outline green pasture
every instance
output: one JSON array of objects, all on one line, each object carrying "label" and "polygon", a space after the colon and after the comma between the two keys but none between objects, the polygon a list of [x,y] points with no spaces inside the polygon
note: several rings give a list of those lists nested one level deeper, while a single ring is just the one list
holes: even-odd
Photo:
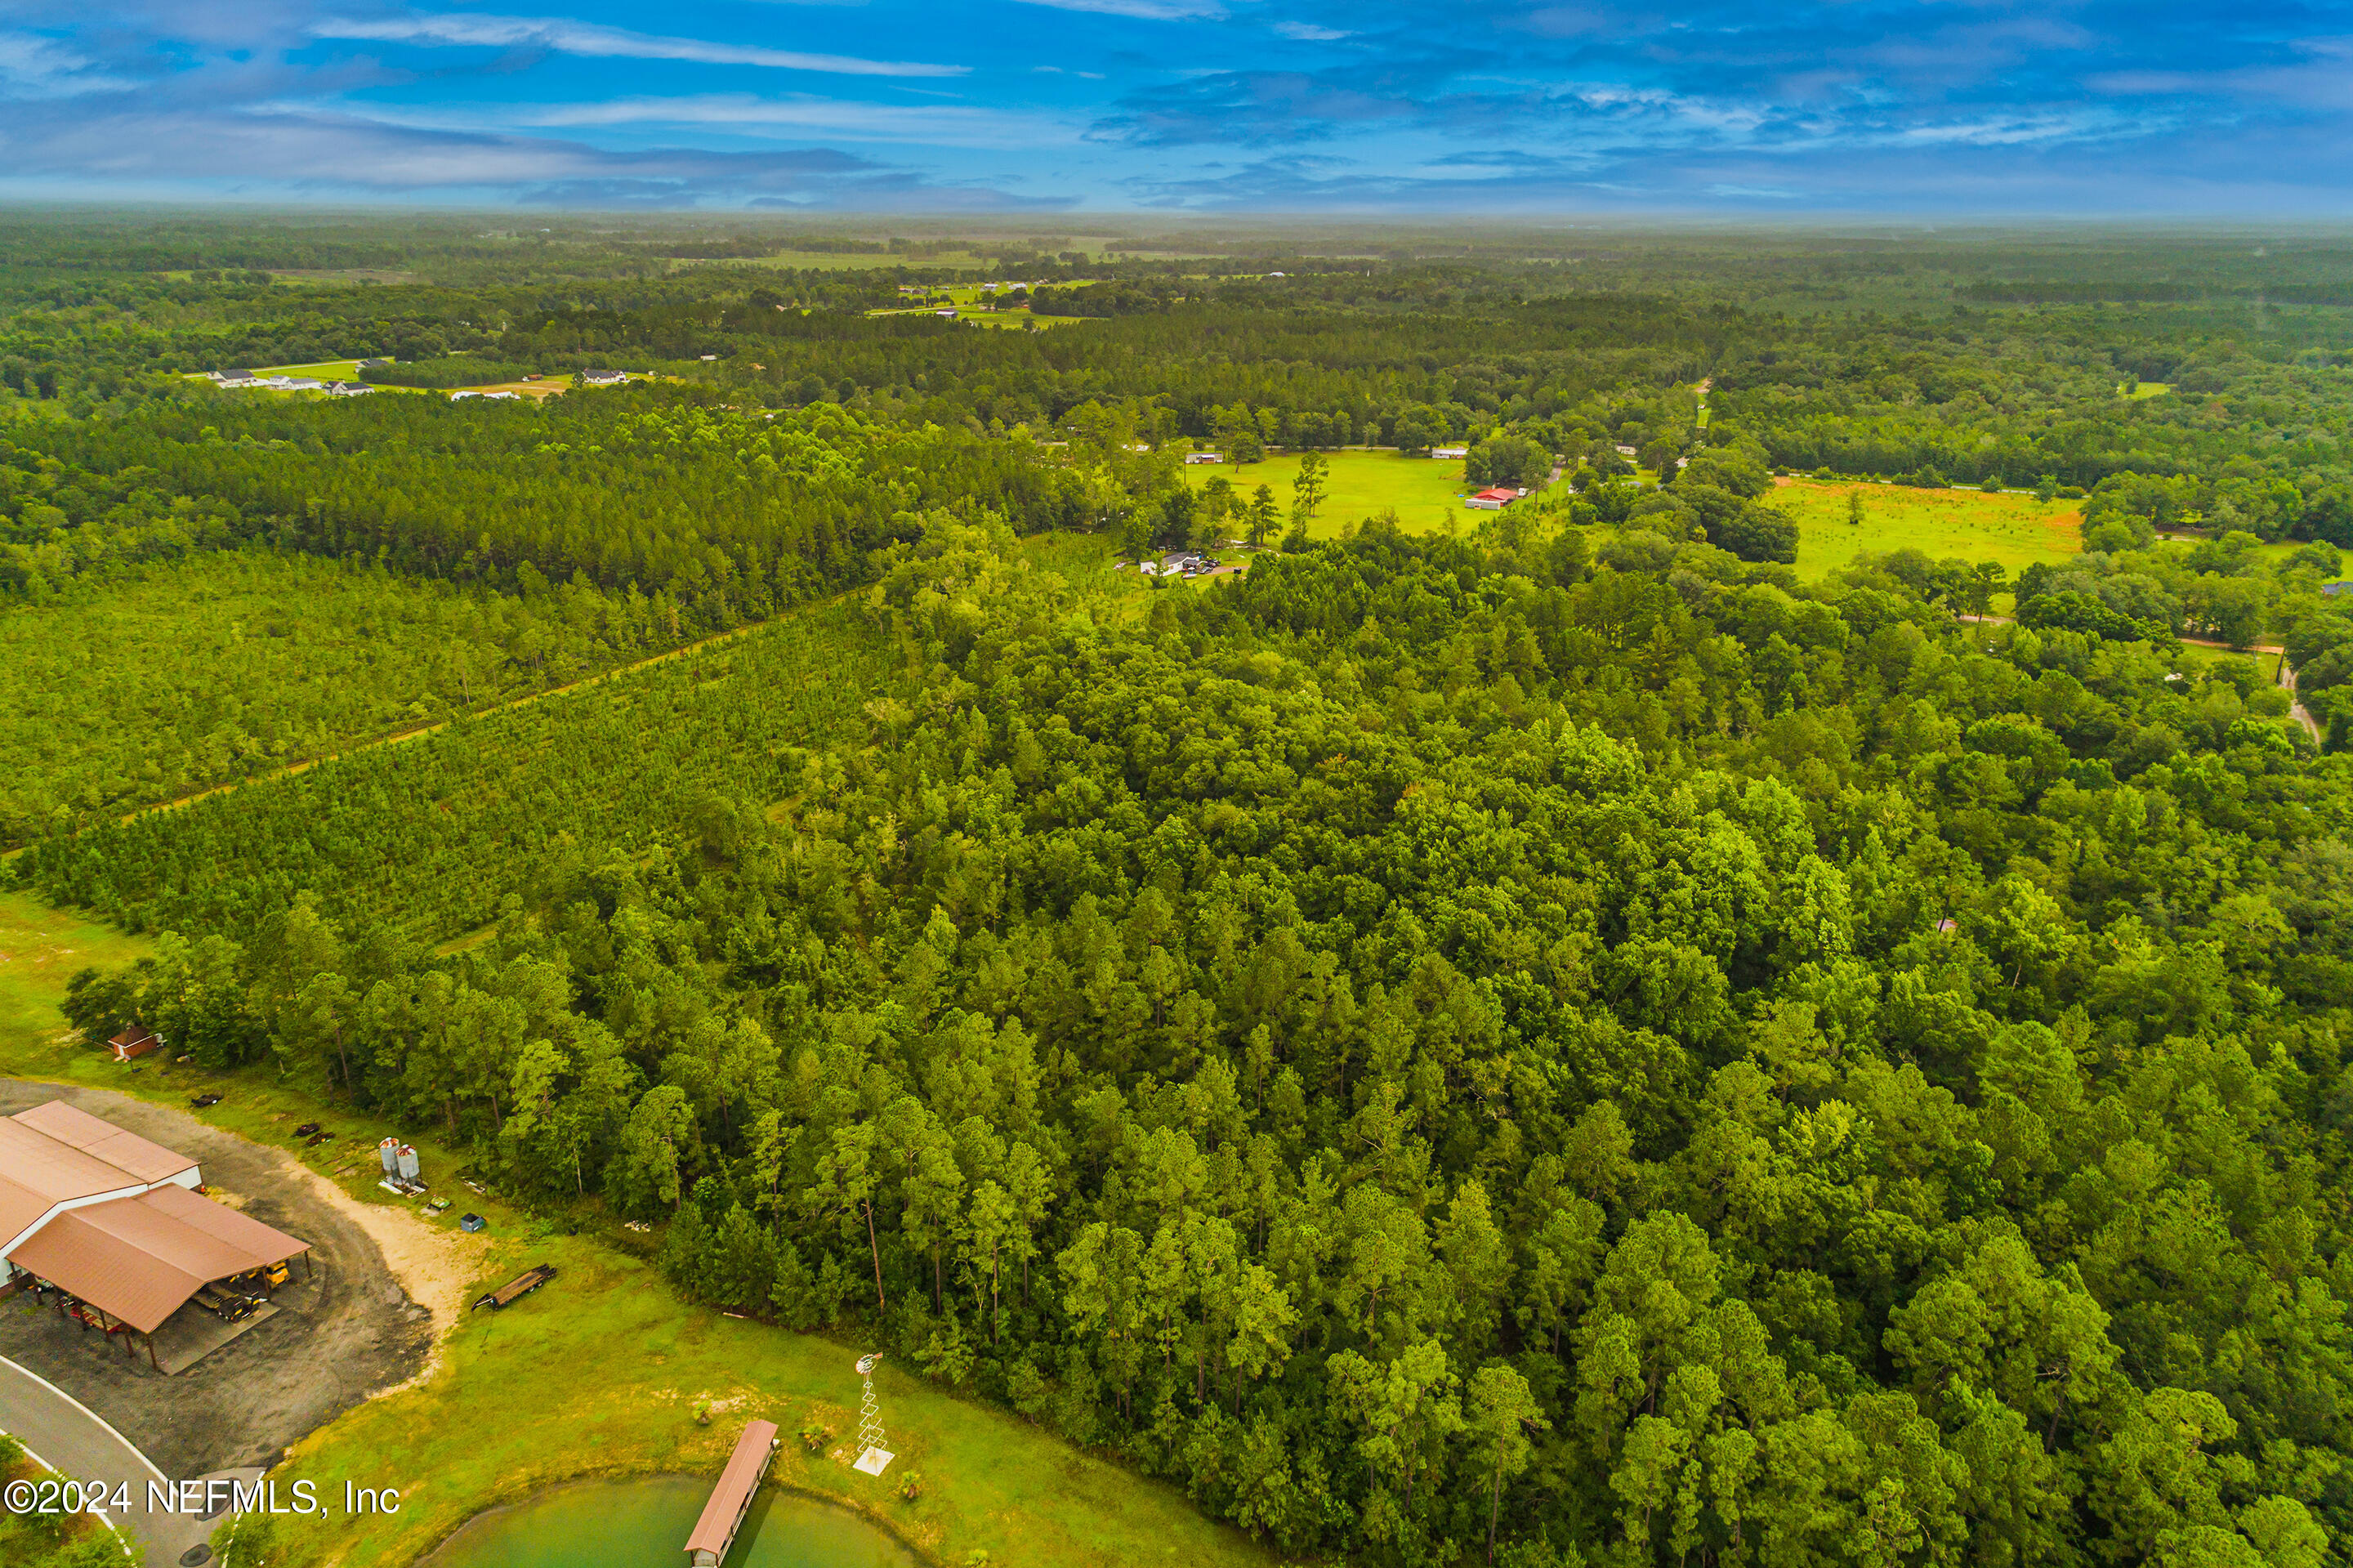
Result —
[{"label": "green pasture", "polygon": [[277,375],[308,376],[322,379],[359,380],[359,362],[355,357],[332,361],[309,364],[254,368],[255,375]]},{"label": "green pasture", "polygon": [[[870,318],[903,314],[929,314],[952,305],[958,313],[957,320],[995,327],[1025,329],[1033,323],[1045,328],[1074,324],[1087,318],[1061,316],[1031,316],[1027,310],[999,313],[989,309],[987,302],[991,296],[976,284],[944,284],[931,288],[921,302],[910,295],[901,303],[867,312]],[[1084,280],[1066,286],[1084,286]],[[946,303],[934,302],[943,295]]]},{"label": "green pasture", "polygon": [[[1323,453],[1329,464],[1325,499],[1309,532],[1314,538],[1335,537],[1345,527],[1393,508],[1406,532],[1432,533],[1472,526],[1482,514],[1464,508],[1462,499],[1472,489],[1463,478],[1461,461],[1404,456],[1388,450],[1345,450]],[[1183,470],[1187,479],[1197,490],[1219,473],[1229,479],[1245,501],[1260,483],[1270,484],[1287,521],[1303,453],[1282,451],[1253,464],[1198,465]]]},{"label": "green pasture", "polygon": [[664,258],[672,271],[708,267],[745,267],[773,270],[872,270],[895,267],[914,270],[933,268],[955,270],[976,270],[987,263],[967,251],[951,251],[919,255],[871,253],[804,252],[786,251],[768,256],[700,259],[694,258]]},{"label": "green pasture", "polygon": [[2168,395],[2172,390],[2171,383],[2142,382],[2125,396],[2134,399],[2142,399]]},{"label": "green pasture", "polygon": [[[1799,529],[1798,568],[1803,577],[1819,577],[1862,556],[1914,547],[1935,558],[1957,557],[1974,563],[1991,560],[2015,572],[2031,564],[2058,560],[2081,551],[2079,503],[2040,503],[2026,492],[1988,493],[1973,490],[1924,490],[1893,485],[1797,480],[1781,482],[1764,500],[1790,515]],[[1862,496],[1862,522],[1849,524],[1847,496],[1852,491]]]},{"label": "green pasture", "polygon": [[[32,1071],[42,1076],[54,1075],[58,1056],[56,1042],[67,1027],[58,1007],[71,975],[88,966],[108,970],[132,962],[151,950],[147,942],[74,912],[56,910],[26,894],[0,892],[0,1065],[13,1073]],[[94,1054],[82,1052],[94,1070],[99,1065]]]}]

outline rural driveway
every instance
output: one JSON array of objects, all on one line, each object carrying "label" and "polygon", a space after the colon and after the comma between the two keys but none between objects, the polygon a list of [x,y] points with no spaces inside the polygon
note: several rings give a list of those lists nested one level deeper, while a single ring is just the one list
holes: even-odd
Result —
[{"label": "rural driveway", "polygon": [[[276,1463],[294,1442],[370,1394],[415,1375],[427,1363],[432,1315],[409,1298],[369,1233],[322,1194],[320,1180],[286,1154],[206,1125],[184,1110],[79,1086],[0,1079],[0,1115],[58,1098],[198,1160],[207,1186],[255,1218],[312,1244],[316,1302],[279,1313],[175,1376],[164,1377],[106,1336],[86,1332],[23,1298],[0,1302],[0,1352],[102,1416],[173,1479]],[[344,1125],[346,1138],[364,1136],[361,1127]],[[51,1464],[69,1464],[34,1445]]]},{"label": "rural driveway", "polygon": [[102,1482],[111,1497],[127,1491],[130,1508],[104,1510],[111,1523],[131,1533],[151,1568],[177,1563],[185,1552],[207,1537],[213,1524],[200,1518],[146,1510],[149,1482],[165,1479],[138,1449],[97,1415],[45,1380],[12,1361],[0,1357],[0,1427],[39,1460],[69,1478]]}]

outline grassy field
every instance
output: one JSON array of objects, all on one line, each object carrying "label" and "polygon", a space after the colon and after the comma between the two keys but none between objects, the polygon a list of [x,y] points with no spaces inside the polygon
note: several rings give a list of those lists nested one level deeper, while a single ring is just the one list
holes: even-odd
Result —
[{"label": "grassy field", "polygon": [[[557,1224],[501,1201],[470,1197],[495,1241],[480,1268],[484,1287],[543,1260],[560,1267],[558,1282],[512,1312],[466,1316],[443,1343],[438,1368],[423,1383],[351,1410],[303,1441],[275,1474],[316,1481],[321,1497],[341,1497],[343,1482],[402,1490],[397,1516],[305,1521],[268,1555],[274,1565],[405,1568],[477,1512],[574,1478],[663,1473],[715,1475],[744,1419],[765,1416],[793,1435],[813,1420],[836,1434],[823,1455],[789,1442],[774,1472],[780,1484],[842,1502],[877,1520],[937,1562],[962,1563],[979,1551],[992,1563],[1064,1568],[1161,1563],[1262,1568],[1273,1555],[1197,1511],[1176,1489],[1138,1478],[1015,1416],[965,1400],[886,1361],[877,1379],[881,1407],[898,1457],[885,1481],[861,1476],[833,1452],[857,1429],[856,1345],[681,1306],[647,1260],[652,1238],[631,1237],[596,1211]],[[321,1119],[347,1137],[296,1157],[327,1173],[384,1132],[400,1131],[434,1171],[458,1171],[468,1156],[438,1141],[433,1128],[376,1126],[269,1074],[208,1075],[153,1059],[124,1067],[69,1042],[57,1006],[73,970],[133,960],[145,944],[9,892],[0,903],[0,1072],[90,1085],[178,1105],[199,1086],[225,1093],[206,1121],[278,1146],[286,1119]],[[361,1176],[341,1181],[362,1202],[399,1204]],[[924,1478],[923,1498],[902,1502],[896,1486],[911,1471]],[[717,1413],[708,1427],[694,1419],[699,1404]]]},{"label": "grassy field", "polygon": [[[1464,509],[1461,498],[1469,493],[1461,461],[1407,457],[1387,450],[1345,450],[1324,453],[1329,464],[1326,500],[1309,533],[1315,538],[1335,537],[1345,527],[1393,507],[1407,532],[1428,533],[1472,527],[1482,514]],[[1214,476],[1224,473],[1245,497],[1261,483],[1271,485],[1286,518],[1303,453],[1278,453],[1259,463],[1244,465],[1201,465],[1186,468],[1186,478],[1198,489]]]},{"label": "grassy field", "polygon": [[144,941],[73,913],[56,910],[24,894],[0,893],[0,1063],[14,1071],[28,1062],[49,1062],[56,1054],[55,1042],[67,1027],[58,1008],[71,975],[86,966],[110,969],[133,961],[150,949]]},{"label": "grassy field", "polygon": [[[1935,558],[1959,557],[1971,563],[1994,560],[2014,572],[2038,561],[2055,561],[2080,551],[2078,503],[2037,503],[2030,493],[1989,494],[1972,490],[1922,490],[1873,483],[1852,484],[1799,480],[1782,482],[1765,500],[1792,515],[1799,529],[1798,569],[1805,577],[1820,577],[1861,555],[1915,547]],[[1862,493],[1864,517],[1860,526],[1848,524],[1847,495],[1851,491]]]},{"label": "grassy field", "polygon": [[1027,310],[1000,313],[987,309],[985,302],[990,297],[976,284],[939,285],[927,291],[930,296],[946,298],[947,305],[930,302],[916,303],[911,295],[904,304],[869,311],[870,317],[912,314],[932,314],[951,305],[957,311],[957,320],[999,328],[1025,329],[1033,324],[1048,328],[1077,324],[1088,318],[1048,315],[1032,317]]},{"label": "grassy field", "polygon": [[311,364],[252,368],[257,376],[280,375],[293,376],[308,376],[326,380],[354,380],[360,378],[359,362],[355,357]]},{"label": "grassy field", "polygon": [[2142,399],[2168,395],[2172,389],[2171,384],[2150,382],[2141,382],[2126,395],[2131,399]]},{"label": "grassy field", "polygon": [[902,267],[913,270],[935,268],[953,270],[975,270],[987,264],[968,251],[947,251],[920,255],[871,253],[784,252],[764,257],[704,259],[666,258],[671,270],[716,266],[788,270],[838,270]]}]

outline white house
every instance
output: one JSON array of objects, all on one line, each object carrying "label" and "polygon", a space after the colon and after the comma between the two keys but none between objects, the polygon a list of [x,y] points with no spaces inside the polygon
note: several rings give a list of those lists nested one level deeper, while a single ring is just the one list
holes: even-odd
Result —
[{"label": "white house", "polygon": [[340,380],[328,383],[324,389],[332,397],[351,397],[371,394],[377,389],[366,382]]},{"label": "white house", "polygon": [[575,379],[578,384],[586,386],[608,386],[626,382],[628,378],[628,373],[620,370],[593,369],[581,372]]},{"label": "white house", "polygon": [[1430,449],[1430,456],[1434,460],[1460,460],[1467,458],[1469,450],[1467,446],[1456,445],[1454,446],[1434,446]]},{"label": "white house", "polygon": [[1222,453],[1202,451],[1186,454],[1183,461],[1186,465],[1212,464],[1223,463]]}]

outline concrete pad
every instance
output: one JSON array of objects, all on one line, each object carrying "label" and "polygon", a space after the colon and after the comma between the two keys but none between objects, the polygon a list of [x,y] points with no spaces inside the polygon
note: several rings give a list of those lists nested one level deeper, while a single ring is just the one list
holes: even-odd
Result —
[{"label": "concrete pad", "polygon": [[190,1303],[180,1308],[156,1330],[153,1337],[155,1359],[164,1375],[174,1376],[278,1314],[282,1308],[273,1300],[263,1304],[253,1314],[234,1322],[225,1321]]}]

